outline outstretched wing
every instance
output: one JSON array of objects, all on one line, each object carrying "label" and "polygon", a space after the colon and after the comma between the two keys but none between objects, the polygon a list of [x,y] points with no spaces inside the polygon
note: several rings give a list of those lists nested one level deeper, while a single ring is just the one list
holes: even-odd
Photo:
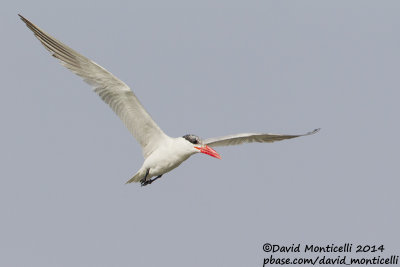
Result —
[{"label": "outstretched wing", "polygon": [[205,144],[211,147],[237,145],[245,143],[260,142],[258,143],[270,142],[268,143],[304,136],[311,135],[316,133],[320,130],[319,128],[305,134],[295,135],[289,135],[273,134],[263,133],[259,134],[253,133],[249,133],[237,134],[214,138],[210,138],[203,140],[203,144]]},{"label": "outstretched wing", "polygon": [[144,158],[150,155],[157,146],[159,142],[162,142],[166,135],[153,120],[127,85],[105,69],[89,59],[80,54],[43,31],[24,17],[19,15],[21,19],[34,34],[48,51],[56,58],[59,59],[61,64],[82,78],[86,82],[92,86],[94,91],[98,94],[105,103],[107,103],[123,122],[142,147]]}]

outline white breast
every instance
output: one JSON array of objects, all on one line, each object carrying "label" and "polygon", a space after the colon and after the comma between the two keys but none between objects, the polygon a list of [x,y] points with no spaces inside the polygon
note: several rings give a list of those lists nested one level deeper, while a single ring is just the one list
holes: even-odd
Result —
[{"label": "white breast", "polygon": [[188,159],[192,155],[196,153],[196,152],[192,145],[184,139],[180,137],[181,138],[170,138],[156,149],[155,151],[146,158],[141,169],[145,170],[149,169],[149,178],[155,176],[161,175],[170,171],[179,166],[183,162]]}]

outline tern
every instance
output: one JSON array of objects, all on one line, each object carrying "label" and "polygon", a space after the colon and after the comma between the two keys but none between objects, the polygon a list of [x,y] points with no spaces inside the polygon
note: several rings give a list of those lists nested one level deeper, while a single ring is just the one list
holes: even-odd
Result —
[{"label": "tern", "polygon": [[319,129],[303,134],[292,135],[261,133],[248,133],[236,134],[220,137],[206,139],[202,140],[198,136],[191,134],[187,134],[181,137],[173,138],[166,135],[154,121],[150,115],[144,108],[130,88],[126,84],[104,68],[91,60],[75,51],[45,32],[18,13],[21,19],[45,48],[67,68],[80,77],[87,83],[92,86],[93,90],[116,114],[120,118],[131,133],[141,146],[144,158],[144,162],[142,166],[133,177],[125,183],[140,182],[142,186],[149,185],[166,173],[174,169],[191,156],[197,153],[202,153],[216,158],[221,159],[220,155],[212,147],[236,145],[247,143],[257,142],[261,143],[278,141],[315,134]]}]

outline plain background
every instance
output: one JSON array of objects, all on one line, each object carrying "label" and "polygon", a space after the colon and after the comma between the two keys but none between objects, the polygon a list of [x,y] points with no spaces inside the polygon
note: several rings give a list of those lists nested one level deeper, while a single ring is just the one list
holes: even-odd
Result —
[{"label": "plain background", "polygon": [[[271,255],[262,251],[263,243],[286,245],[301,243],[321,245],[350,243],[370,245],[385,245],[385,253],[347,254],[356,257],[388,256],[400,253],[399,176],[399,128],[400,3],[396,1],[326,1],[194,2],[102,2],[17,1],[3,4],[0,13],[2,93],[0,109],[1,129],[0,178],[0,266],[262,266],[263,258]],[[142,188],[137,184],[124,184],[140,167],[143,161],[140,148],[121,122],[84,82],[56,62],[18,18],[17,13],[21,13],[44,30],[106,68],[128,84],[163,130],[172,137],[192,133],[204,138],[242,132],[303,133],[321,127],[321,132],[312,136],[268,144],[253,144],[217,149],[223,160],[198,154],[152,185]],[[284,254],[275,256],[318,256],[313,254]]]}]

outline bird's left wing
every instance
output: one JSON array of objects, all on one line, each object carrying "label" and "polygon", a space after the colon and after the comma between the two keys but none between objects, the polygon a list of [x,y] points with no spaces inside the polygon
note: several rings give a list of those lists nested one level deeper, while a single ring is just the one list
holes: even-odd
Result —
[{"label": "bird's left wing", "polygon": [[270,142],[268,143],[304,136],[311,135],[316,133],[321,129],[316,129],[312,131],[305,134],[295,135],[270,134],[266,133],[249,133],[237,134],[214,138],[210,138],[203,140],[203,144],[213,147],[224,146],[237,145],[245,143],[260,142],[258,143]]},{"label": "bird's left wing", "polygon": [[165,134],[153,120],[150,115],[144,108],[137,98],[126,84],[102,67],[91,60],[80,54],[48,34],[19,14],[21,19],[34,34],[48,51],[56,58],[59,59],[61,64],[82,78],[86,82],[92,86],[94,91],[99,95],[104,102],[108,104],[123,122],[142,147],[143,153],[145,158],[152,153],[157,146],[159,142],[161,142],[166,138]]}]

